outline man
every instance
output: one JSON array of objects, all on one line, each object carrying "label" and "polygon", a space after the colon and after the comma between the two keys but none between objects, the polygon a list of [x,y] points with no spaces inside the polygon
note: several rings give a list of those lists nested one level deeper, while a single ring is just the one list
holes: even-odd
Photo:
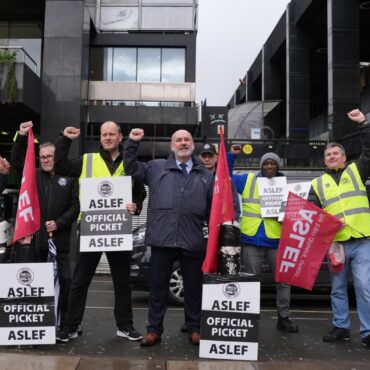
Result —
[{"label": "man", "polygon": [[[41,262],[47,262],[48,256],[48,239],[49,233],[52,233],[57,250],[57,266],[60,288],[59,302],[60,306],[60,324],[63,325],[67,308],[69,290],[71,282],[71,273],[69,257],[71,230],[73,222],[77,219],[80,209],[78,195],[78,186],[76,179],[59,175],[55,175],[54,166],[54,162],[55,146],[49,142],[39,145],[39,158],[41,167],[36,170],[37,189],[38,193],[40,208],[40,229],[36,238],[37,247],[39,254],[39,258]],[[33,123],[29,121],[20,124],[19,130],[12,147],[12,164],[20,176],[22,175],[27,146],[27,138],[29,130],[33,127]]]},{"label": "man", "polygon": [[[265,154],[261,157],[260,164],[261,171],[256,174],[250,173],[239,175],[233,175],[233,167],[236,156],[242,151],[240,145],[234,145],[228,154],[229,170],[237,190],[242,197],[241,238],[241,260],[244,272],[259,275],[261,274],[262,265],[265,260],[268,262],[272,270],[273,276],[275,276],[276,261],[277,249],[281,233],[281,224],[274,218],[262,218],[259,198],[257,178],[260,177],[272,178],[276,176],[285,176],[279,170],[282,162],[280,157],[276,154],[271,152]],[[287,332],[294,333],[298,333],[298,326],[291,321],[289,317],[290,309],[290,286],[283,283],[276,283],[276,302],[278,314],[277,329]]]},{"label": "man", "polygon": [[7,183],[7,177],[9,173],[10,169],[10,165],[8,161],[4,158],[0,156],[0,195],[6,187]]},{"label": "man", "polygon": [[347,289],[349,272],[351,268],[355,289],[358,313],[360,322],[360,334],[364,345],[370,347],[370,218],[369,202],[366,191],[365,183],[370,174],[370,126],[361,110],[356,109],[348,112],[348,118],[358,125],[362,143],[362,151],[358,160],[347,165],[345,151],[342,145],[338,143],[329,143],[326,147],[324,153],[324,159],[326,170],[322,176],[313,180],[309,199],[326,211],[340,219],[343,223],[343,228],[336,233],[334,240],[343,244],[345,257],[344,269],[340,272],[330,272],[332,285],[331,294],[331,302],[333,314],[333,329],[323,337],[323,342],[334,342],[350,340],[350,325],[348,295]]},{"label": "man", "polygon": [[[101,147],[98,153],[85,154],[81,157],[74,159],[68,159],[68,153],[72,141],[78,138],[81,130],[70,126],[64,129],[63,134],[56,143],[56,173],[82,178],[92,177],[97,178],[101,177],[124,176],[126,172],[123,166],[121,142],[123,138],[119,125],[112,121],[107,121],[100,126],[100,141]],[[78,254],[70,291],[66,322],[57,335],[57,342],[67,342],[71,339],[78,338],[77,330],[82,321],[89,286],[101,257],[102,252],[87,252]],[[107,259],[111,270],[112,278],[114,283],[115,299],[114,313],[117,327],[116,336],[132,340],[140,340],[143,336],[133,327],[133,318],[131,296],[131,290],[129,282],[130,266],[130,251],[118,251],[116,252],[106,252]],[[146,194],[143,184],[136,181],[133,187],[133,203],[127,204],[128,211],[132,214],[136,214],[141,210],[142,202]]]},{"label": "man", "polygon": [[218,161],[218,155],[215,147],[213,144],[205,143],[203,146],[202,150],[199,155],[205,166],[208,170],[214,173],[216,169],[217,159]]},{"label": "man", "polygon": [[156,159],[145,163],[137,161],[137,151],[144,134],[143,129],[132,129],[124,147],[124,160],[126,171],[135,178],[144,180],[148,186],[150,192],[145,243],[151,247],[151,265],[150,294],[147,333],[141,341],[141,346],[152,346],[160,342],[163,331],[163,322],[166,309],[169,283],[173,262],[179,260],[184,283],[184,299],[185,321],[189,336],[189,341],[194,345],[199,345],[200,335],[200,327],[202,280],[202,266],[205,249],[203,234],[204,221],[208,219],[211,203],[214,183],[213,174],[206,169],[198,157],[193,154],[194,144],[191,134],[185,130],[178,130],[172,136],[170,148],[172,152],[167,159]]}]

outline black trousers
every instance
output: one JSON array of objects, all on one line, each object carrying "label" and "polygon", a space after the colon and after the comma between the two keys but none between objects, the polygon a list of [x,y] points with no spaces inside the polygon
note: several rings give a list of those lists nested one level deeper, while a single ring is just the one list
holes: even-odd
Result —
[{"label": "black trousers", "polygon": [[[75,331],[77,326],[81,324],[85,308],[88,289],[94,275],[97,266],[100,260],[102,252],[83,252],[78,255],[69,294],[68,307],[66,318],[65,327],[71,331]],[[129,283],[130,265],[130,252],[123,251],[117,252],[106,252],[107,259],[110,267],[114,287],[115,299],[114,313],[117,327],[124,327],[133,323],[132,305],[131,298],[131,288]]]},{"label": "black trousers", "polygon": [[161,335],[163,331],[163,322],[167,306],[168,292],[173,263],[178,259],[180,263],[181,272],[183,277],[184,289],[184,300],[185,322],[189,334],[200,331],[202,287],[203,274],[201,270],[204,257],[204,252],[190,252],[186,250],[178,248],[158,247],[151,247],[151,254],[150,293],[147,331],[156,333]]}]

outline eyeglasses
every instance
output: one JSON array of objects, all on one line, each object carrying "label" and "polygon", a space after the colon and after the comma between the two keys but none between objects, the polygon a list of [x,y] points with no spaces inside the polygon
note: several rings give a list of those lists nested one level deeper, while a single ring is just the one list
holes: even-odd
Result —
[{"label": "eyeglasses", "polygon": [[38,158],[42,161],[50,160],[54,158],[54,155],[47,155],[45,156],[41,156]]}]

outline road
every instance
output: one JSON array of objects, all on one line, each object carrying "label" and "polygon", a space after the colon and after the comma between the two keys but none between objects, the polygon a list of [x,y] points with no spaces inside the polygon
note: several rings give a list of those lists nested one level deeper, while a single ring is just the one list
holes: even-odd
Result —
[{"label": "road", "polygon": [[[179,307],[168,307],[165,323],[165,331],[162,338],[162,343],[154,347],[142,348],[138,342],[132,342],[115,336],[115,328],[113,316],[113,287],[110,276],[97,275],[90,288],[83,325],[83,336],[66,344],[28,347],[0,347],[0,353],[25,353],[45,355],[110,356],[147,360],[199,360],[198,349],[189,343],[186,334],[180,333],[179,328],[183,321],[183,309]],[[351,319],[353,324],[352,339],[348,343],[338,344],[328,344],[322,342],[322,336],[331,326],[330,302],[327,295],[319,296],[295,295],[292,302],[292,317],[299,326],[300,332],[296,334],[283,333],[275,329],[276,317],[273,295],[263,295],[261,311],[259,350],[259,361],[314,361],[321,360],[348,363],[355,360],[361,362],[370,360],[370,350],[362,345],[358,330],[359,325],[355,311],[351,308]],[[134,291],[133,298],[135,327],[144,334],[147,311],[148,292]]]}]

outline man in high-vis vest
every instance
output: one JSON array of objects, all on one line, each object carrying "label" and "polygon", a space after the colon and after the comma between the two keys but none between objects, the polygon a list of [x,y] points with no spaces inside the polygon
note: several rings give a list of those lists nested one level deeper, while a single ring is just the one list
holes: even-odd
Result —
[{"label": "man in high-vis vest", "polygon": [[343,146],[338,143],[329,143],[324,150],[324,161],[327,169],[322,176],[313,180],[309,198],[314,203],[343,222],[343,227],[336,234],[334,240],[343,244],[345,257],[344,268],[339,272],[330,272],[332,286],[331,293],[331,302],[333,314],[332,322],[333,326],[332,330],[322,337],[324,342],[334,342],[350,340],[350,324],[348,294],[347,290],[349,271],[352,270],[360,327],[360,333],[363,345],[370,346],[370,217],[369,200],[367,196],[365,183],[370,174],[370,127],[364,114],[356,108],[348,113],[348,118],[357,123],[362,143],[362,151],[358,160],[346,165],[346,155]]},{"label": "man in high-vis vest", "polygon": [[[238,192],[242,198],[242,213],[240,226],[241,236],[241,263],[243,272],[260,275],[263,263],[266,259],[272,270],[273,276],[275,276],[276,259],[277,251],[281,233],[281,225],[276,218],[263,218],[261,214],[261,207],[259,198],[257,178],[262,177],[271,178],[285,175],[279,171],[281,164],[281,159],[277,154],[270,152],[265,154],[261,157],[260,164],[261,171],[256,174],[252,173],[242,174],[238,175],[233,173],[233,168],[236,157],[241,151],[240,145],[233,145],[230,152],[227,154],[230,174]],[[287,332],[294,333],[298,332],[298,326],[291,321],[289,317],[290,311],[290,286],[284,283],[276,283],[276,303],[278,314],[277,329]]]},{"label": "man in high-vis vest", "polygon": [[[75,159],[69,159],[68,154],[71,142],[80,136],[80,129],[69,127],[64,129],[63,134],[56,143],[55,162],[56,173],[81,178],[101,178],[125,175],[121,142],[123,138],[120,126],[111,120],[102,124],[100,128],[100,141],[101,147],[98,153],[89,153]],[[101,257],[102,252],[84,252],[78,254],[70,290],[66,321],[57,334],[57,342],[67,342],[71,339],[77,338],[78,334],[77,330],[82,321],[89,286]],[[129,281],[130,269],[130,251],[115,251],[106,253],[114,284],[115,300],[114,312],[117,328],[116,336],[139,341],[143,336],[133,327],[133,318],[131,296],[131,289]],[[127,210],[132,214],[138,214],[146,194],[143,183],[135,181],[133,188],[133,203],[127,204]]]}]

